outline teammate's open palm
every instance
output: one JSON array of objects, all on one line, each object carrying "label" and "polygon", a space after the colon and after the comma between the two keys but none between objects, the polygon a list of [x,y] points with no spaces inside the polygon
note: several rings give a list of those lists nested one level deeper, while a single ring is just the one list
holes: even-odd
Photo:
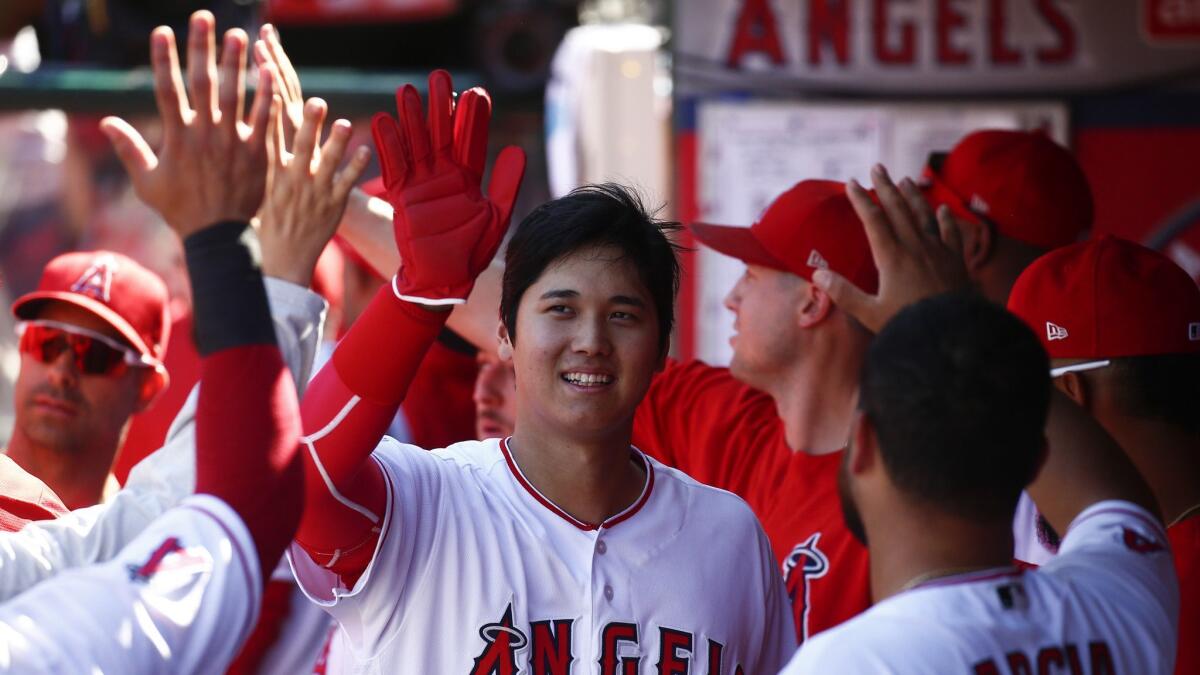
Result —
[{"label": "teammate's open palm", "polygon": [[477,275],[488,265],[503,239],[525,167],[524,151],[510,145],[501,152],[494,165],[487,195],[480,188],[487,148],[487,129],[491,113],[489,96],[481,89],[467,90],[454,104],[451,77],[441,69],[429,75],[429,115],[423,115],[421,98],[414,87],[407,85],[396,92],[400,122],[381,112],[373,118],[372,126],[387,197],[394,210],[394,231],[403,264],[394,281],[397,295],[428,306],[464,303]]},{"label": "teammate's open palm", "polygon": [[872,169],[872,181],[879,203],[861,186],[853,180],[847,183],[847,194],[865,229],[879,275],[879,291],[871,296],[832,270],[818,270],[813,277],[814,283],[827,292],[835,303],[869,329],[877,333],[888,320],[906,306],[924,298],[944,292],[966,289],[969,284],[967,271],[963,262],[961,235],[948,209],[943,207],[935,214],[913,182],[905,178],[897,188],[880,164]]},{"label": "teammate's open palm", "polygon": [[163,139],[157,154],[134,128],[116,116],[103,119],[102,127],[131,178],[136,193],[142,201],[156,210],[181,237],[214,223],[231,220],[250,221],[263,199],[267,172],[266,133],[271,112],[274,75],[262,73],[248,122],[243,120],[247,39],[245,32],[237,28],[226,32],[219,67],[216,61],[213,14],[204,10],[192,14],[189,30],[187,74],[188,89],[185,93],[172,30],[162,25],[151,34],[151,55],[157,104],[161,116]]}]

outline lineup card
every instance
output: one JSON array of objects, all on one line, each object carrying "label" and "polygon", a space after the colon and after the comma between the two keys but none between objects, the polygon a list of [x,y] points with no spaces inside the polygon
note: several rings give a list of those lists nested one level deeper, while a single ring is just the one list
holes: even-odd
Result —
[{"label": "lineup card", "polygon": [[[745,100],[741,101],[713,100],[699,103],[697,112],[700,221],[749,227],[775,197],[801,179],[816,178],[845,181],[852,177],[869,186],[869,168],[882,161],[894,177],[918,177],[930,150],[948,151],[968,131],[983,128],[1043,128],[1060,144],[1067,141],[1067,109],[1061,103],[899,103],[881,104]],[[696,356],[714,365],[726,365],[731,357],[732,313],[723,306],[723,299],[744,270],[743,263],[700,246],[697,259]]]}]

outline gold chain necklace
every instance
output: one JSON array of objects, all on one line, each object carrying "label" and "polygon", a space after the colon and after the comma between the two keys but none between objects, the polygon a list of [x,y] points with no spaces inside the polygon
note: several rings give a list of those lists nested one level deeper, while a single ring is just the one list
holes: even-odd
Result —
[{"label": "gold chain necklace", "polygon": [[904,584],[897,593],[901,593],[914,588],[932,580],[973,572],[977,572],[998,568],[990,567],[966,566],[961,567],[943,568],[924,573],[915,577]]},{"label": "gold chain necklace", "polygon": [[1200,513],[1200,503],[1197,503],[1188,508],[1184,511],[1170,523],[1166,526],[1169,528],[1199,513]]}]

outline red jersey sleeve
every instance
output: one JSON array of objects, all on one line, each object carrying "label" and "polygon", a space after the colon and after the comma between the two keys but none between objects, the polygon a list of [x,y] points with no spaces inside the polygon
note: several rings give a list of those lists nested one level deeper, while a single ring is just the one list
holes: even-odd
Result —
[{"label": "red jersey sleeve", "polygon": [[770,396],[737,381],[726,368],[713,367],[698,361],[681,362],[669,361],[664,370],[655,377],[647,394],[635,414],[633,441],[636,446],[661,461],[682,470],[701,482],[730,491],[751,502],[750,493],[769,465],[775,465],[787,452],[782,421]]}]

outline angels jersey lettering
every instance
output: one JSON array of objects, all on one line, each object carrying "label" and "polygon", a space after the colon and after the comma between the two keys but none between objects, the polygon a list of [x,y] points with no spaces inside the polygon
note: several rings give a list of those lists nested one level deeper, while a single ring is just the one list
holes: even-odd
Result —
[{"label": "angels jersey lettering", "polygon": [[801,642],[864,611],[870,605],[868,552],[845,527],[837,491],[837,478],[842,452],[816,456],[790,450],[786,444],[783,423],[770,396],[736,381],[728,370],[694,362],[671,362],[652,382],[650,390],[636,412],[633,442],[651,456],[684,472],[703,483],[735,493],[745,499],[763,524],[785,581],[796,637]]},{"label": "angels jersey lettering", "polygon": [[1061,543],[1060,554],[1036,571],[1008,568],[937,579],[881,601],[862,615],[805,643],[782,675],[852,672],[941,672],[980,675],[1030,675],[1046,673],[1168,675],[1173,669],[1178,611],[1178,589],[1164,529],[1148,512],[1128,502],[1108,501],[1092,505],[1077,517]]},{"label": "angels jersey lettering", "polygon": [[389,503],[372,561],[352,589],[343,588],[339,579],[294,545],[288,555],[301,588],[340,623],[326,672],[392,673],[403,672],[509,675],[519,673],[628,675],[670,673],[728,675],[777,672],[795,648],[781,581],[766,539],[751,510],[737,496],[703,485],[632,450],[648,475],[640,499],[599,526],[582,523],[559,509],[527,481],[502,440],[470,441],[430,452],[387,439],[374,451],[388,487]]}]

